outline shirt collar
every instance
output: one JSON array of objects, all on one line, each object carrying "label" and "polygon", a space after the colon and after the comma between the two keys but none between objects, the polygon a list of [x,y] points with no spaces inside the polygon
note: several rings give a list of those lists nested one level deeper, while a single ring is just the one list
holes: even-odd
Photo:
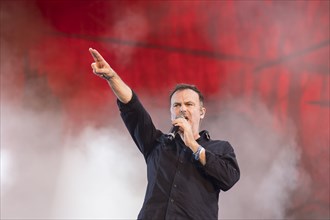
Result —
[{"label": "shirt collar", "polygon": [[198,141],[203,140],[207,141],[211,140],[209,133],[207,130],[204,130],[199,133],[200,135],[201,136],[197,139]]}]

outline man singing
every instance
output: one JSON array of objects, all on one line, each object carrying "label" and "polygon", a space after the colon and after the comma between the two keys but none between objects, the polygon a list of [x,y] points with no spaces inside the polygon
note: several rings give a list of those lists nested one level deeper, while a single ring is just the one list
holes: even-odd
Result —
[{"label": "man singing", "polygon": [[142,208],[137,219],[153,219],[157,220],[166,219],[198,219],[205,220],[218,219],[218,200],[220,191],[227,191],[240,179],[240,172],[233,148],[227,141],[215,140],[211,139],[208,131],[199,131],[200,122],[205,116],[204,97],[195,86],[186,84],[178,84],[170,94],[170,110],[173,127],[171,135],[163,133],[155,127],[150,116],[143,106],[134,92],[127,86],[99,53],[94,49],[90,48],[89,50],[95,62],[91,64],[94,73],[107,81],[112,90],[118,99],[117,101],[121,116],[132,138],[144,157],[147,165],[147,177],[148,183]]}]

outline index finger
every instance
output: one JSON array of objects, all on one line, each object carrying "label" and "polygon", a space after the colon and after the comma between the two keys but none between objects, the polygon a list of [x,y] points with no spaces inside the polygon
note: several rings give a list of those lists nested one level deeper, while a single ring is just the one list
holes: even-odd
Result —
[{"label": "index finger", "polygon": [[98,51],[94,49],[90,48],[89,49],[89,50],[95,62],[104,61],[104,59]]}]

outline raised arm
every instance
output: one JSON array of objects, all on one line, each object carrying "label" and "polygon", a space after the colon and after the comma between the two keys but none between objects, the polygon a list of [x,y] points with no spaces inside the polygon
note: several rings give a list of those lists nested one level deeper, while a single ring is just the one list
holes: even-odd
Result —
[{"label": "raised arm", "polygon": [[131,100],[132,96],[132,92],[131,88],[127,86],[124,82],[119,76],[110,66],[96,49],[89,48],[89,50],[95,62],[92,63],[91,66],[93,70],[94,74],[98,76],[107,80],[109,85],[116,96],[121,102],[126,104],[127,103]]}]

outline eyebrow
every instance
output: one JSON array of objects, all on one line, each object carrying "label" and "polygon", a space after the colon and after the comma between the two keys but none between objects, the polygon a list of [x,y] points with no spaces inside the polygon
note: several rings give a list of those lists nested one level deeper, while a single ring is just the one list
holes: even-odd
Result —
[{"label": "eyebrow", "polygon": [[[191,101],[188,101],[184,102],[184,104],[197,104],[195,102]],[[175,105],[180,104],[180,105],[183,103],[179,102],[174,102],[173,105]]]}]

